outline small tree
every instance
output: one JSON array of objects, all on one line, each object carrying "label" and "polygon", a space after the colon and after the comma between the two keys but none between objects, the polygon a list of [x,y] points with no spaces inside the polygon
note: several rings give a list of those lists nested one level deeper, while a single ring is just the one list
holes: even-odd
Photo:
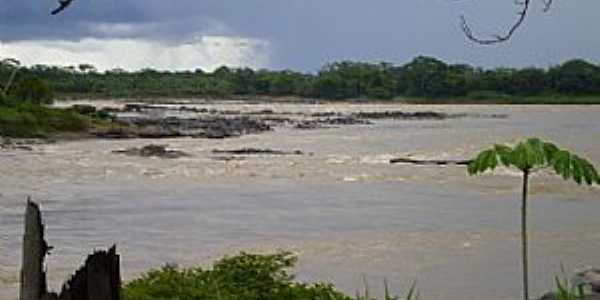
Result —
[{"label": "small tree", "polygon": [[580,185],[584,183],[588,185],[596,184],[600,184],[600,178],[597,171],[589,161],[567,151],[562,149],[551,143],[542,141],[537,138],[531,138],[517,144],[514,148],[503,145],[496,145],[492,148],[482,152],[468,165],[468,174],[473,175],[483,173],[489,170],[494,170],[497,166],[502,165],[508,167],[514,167],[521,171],[523,175],[522,180],[522,198],[521,221],[522,252],[523,272],[523,292],[524,300],[528,300],[529,291],[528,288],[528,257],[527,224],[527,207],[528,185],[529,178],[532,173],[543,169],[550,168],[565,180],[573,179],[576,183]]}]

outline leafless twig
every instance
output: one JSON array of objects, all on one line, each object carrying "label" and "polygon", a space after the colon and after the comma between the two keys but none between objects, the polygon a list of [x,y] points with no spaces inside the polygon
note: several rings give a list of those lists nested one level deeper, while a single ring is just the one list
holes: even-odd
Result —
[{"label": "leafless twig", "polygon": [[14,80],[19,69],[20,63],[17,59],[8,58],[0,61],[0,65],[4,65],[13,67],[13,69],[9,78],[7,82],[3,88],[0,88],[0,95],[1,95],[5,98],[7,97],[8,93],[9,90]]},{"label": "leafless twig", "polygon": [[[501,35],[500,34],[494,35],[490,38],[482,38],[478,37],[473,33],[471,28],[467,22],[465,17],[463,16],[460,17],[461,21],[461,26],[462,30],[467,38],[472,41],[479,44],[486,45],[490,45],[504,42],[510,39],[520,27],[522,25],[526,18],[531,5],[531,0],[515,0],[515,5],[522,7],[517,14],[517,19],[512,25],[506,33]],[[553,0],[541,0],[544,6],[543,11],[545,12],[549,11],[553,3]]]}]

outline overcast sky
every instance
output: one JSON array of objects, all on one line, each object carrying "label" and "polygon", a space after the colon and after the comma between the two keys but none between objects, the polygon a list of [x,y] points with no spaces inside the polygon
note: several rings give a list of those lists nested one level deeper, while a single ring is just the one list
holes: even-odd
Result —
[{"label": "overcast sky", "polygon": [[485,67],[502,66],[535,66],[546,67],[575,57],[600,62],[600,20],[600,0],[558,0],[550,12],[543,14],[541,0],[536,1],[524,26],[510,42],[496,46],[479,46],[467,41],[460,30],[459,17],[463,13],[480,35],[500,33],[516,18],[514,0],[145,0],[76,0],[63,14],[53,17],[48,14],[56,5],[56,0],[0,0],[0,57],[16,57],[25,63],[68,64],[91,63],[102,69],[118,67],[137,69],[148,67],[160,69],[202,69],[211,70],[220,65],[315,71],[328,62],[343,60],[384,61],[403,64],[418,55],[431,55],[450,62],[463,62]]}]

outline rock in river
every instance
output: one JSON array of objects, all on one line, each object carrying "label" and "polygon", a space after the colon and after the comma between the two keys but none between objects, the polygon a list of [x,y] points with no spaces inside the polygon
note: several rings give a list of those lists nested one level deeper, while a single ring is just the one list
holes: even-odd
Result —
[{"label": "rock in river", "polygon": [[424,120],[428,119],[437,120],[441,120],[451,118],[461,117],[465,115],[459,114],[449,114],[431,111],[412,112],[394,111],[384,111],[382,112],[360,112],[353,114],[355,117],[365,119],[390,119],[413,120]]},{"label": "rock in river", "polygon": [[177,158],[189,156],[187,153],[181,151],[169,149],[168,150],[167,145],[156,145],[152,144],[139,148],[134,147],[123,150],[116,150],[112,152],[118,154],[123,154],[131,156],[149,157],[170,158]]},{"label": "rock in river", "polygon": [[221,139],[249,134],[259,133],[272,129],[266,122],[244,116],[237,117],[206,116],[191,118],[180,118],[174,117],[160,118],[156,118],[137,116],[128,116],[126,117],[118,117],[116,121],[128,128],[134,128],[126,131],[127,137],[134,136],[144,138],[157,138],[190,137],[217,139]]},{"label": "rock in river", "polygon": [[216,149],[211,152],[214,154],[219,154],[240,155],[303,155],[303,152],[299,150],[291,151],[285,151],[268,149],[246,148],[234,150],[220,150]]}]

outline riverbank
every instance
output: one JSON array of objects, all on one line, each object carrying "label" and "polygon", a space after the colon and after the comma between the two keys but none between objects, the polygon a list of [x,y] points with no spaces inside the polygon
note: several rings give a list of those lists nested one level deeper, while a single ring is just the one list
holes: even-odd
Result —
[{"label": "riverbank", "polygon": [[148,96],[141,95],[137,96],[115,96],[89,93],[81,94],[57,94],[57,101],[69,102],[74,101],[102,101],[109,99],[121,102],[139,102],[153,104],[170,104],[197,102],[216,102],[233,101],[248,104],[273,103],[294,103],[298,104],[333,103],[368,104],[412,104],[435,105],[547,105],[600,105],[600,95],[578,95],[552,94],[533,96],[518,96],[481,92],[462,97],[443,97],[433,98],[411,97],[396,97],[392,99],[362,98],[335,99],[317,98],[309,98],[294,96],[263,96],[259,95],[251,96],[230,95],[226,96],[206,96],[196,97],[188,95],[166,95],[162,96],[158,95]]}]

